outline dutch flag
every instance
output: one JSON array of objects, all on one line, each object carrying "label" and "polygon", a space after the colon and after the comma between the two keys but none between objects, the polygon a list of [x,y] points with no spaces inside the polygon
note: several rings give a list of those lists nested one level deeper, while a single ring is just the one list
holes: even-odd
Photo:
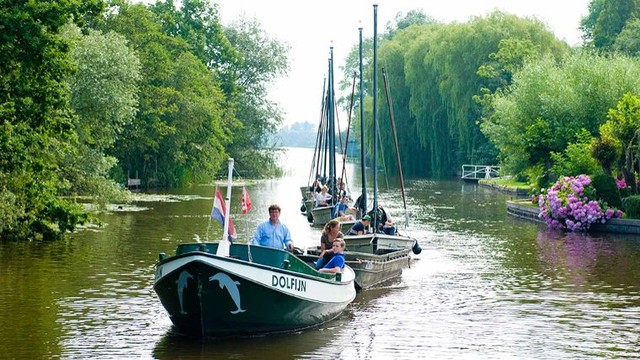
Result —
[{"label": "dutch flag", "polygon": [[[224,217],[226,210],[225,202],[218,188],[216,186],[216,190],[213,208],[211,214],[211,218],[212,218],[220,222],[224,228],[224,222],[225,218]],[[233,222],[230,215],[228,229],[228,238],[229,242],[233,242],[237,235],[235,229]]]}]

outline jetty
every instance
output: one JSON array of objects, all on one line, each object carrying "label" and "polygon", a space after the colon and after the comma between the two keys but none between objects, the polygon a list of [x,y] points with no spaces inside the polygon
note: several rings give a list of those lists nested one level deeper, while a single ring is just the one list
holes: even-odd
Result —
[{"label": "jetty", "polygon": [[462,172],[461,179],[466,182],[477,182],[481,179],[489,179],[493,178],[498,177],[499,170],[499,166],[489,165],[481,165],[463,164],[462,167]]}]

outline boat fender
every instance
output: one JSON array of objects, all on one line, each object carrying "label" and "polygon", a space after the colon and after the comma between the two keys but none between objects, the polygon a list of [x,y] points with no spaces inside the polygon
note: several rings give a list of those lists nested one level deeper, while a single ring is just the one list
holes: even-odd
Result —
[{"label": "boat fender", "polygon": [[422,250],[420,246],[417,241],[416,241],[413,247],[412,248],[412,252],[417,255],[421,253]]}]

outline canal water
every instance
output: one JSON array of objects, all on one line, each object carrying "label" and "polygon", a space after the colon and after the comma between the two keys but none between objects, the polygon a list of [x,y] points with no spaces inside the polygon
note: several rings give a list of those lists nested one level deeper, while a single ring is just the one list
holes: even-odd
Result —
[{"label": "canal water", "polygon": [[[202,340],[174,335],[170,320],[153,290],[154,266],[160,252],[172,254],[178,243],[221,238],[221,225],[209,221],[215,186],[205,185],[158,194],[139,194],[133,204],[112,207],[111,212],[101,215],[102,227],[89,226],[59,243],[0,243],[0,359],[62,358],[67,359],[105,358],[166,359],[458,359],[561,359],[640,358],[640,238],[608,234],[568,234],[547,230],[544,226],[508,216],[504,204],[511,196],[459,181],[407,180],[408,232],[419,240],[423,250],[399,279],[374,289],[363,291],[338,319],[311,330],[294,333],[240,338]],[[276,202],[283,208],[281,220],[289,226],[297,246],[316,245],[320,231],[311,227],[300,213],[300,185],[307,182],[312,152],[305,149],[291,149],[282,157],[286,172],[283,178],[257,182],[236,179],[236,186],[245,183],[254,207],[246,216],[240,210],[241,186],[233,187],[232,215],[241,238],[250,236],[258,223],[268,219],[267,206]],[[389,208],[397,221],[403,219],[398,182],[380,175],[380,202]],[[353,194],[358,194],[359,174],[356,164],[348,164],[348,181]]]}]

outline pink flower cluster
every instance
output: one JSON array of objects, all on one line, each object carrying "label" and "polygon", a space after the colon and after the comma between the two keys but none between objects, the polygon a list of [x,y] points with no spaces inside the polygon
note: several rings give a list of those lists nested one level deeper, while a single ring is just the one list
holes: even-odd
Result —
[{"label": "pink flower cluster", "polygon": [[546,196],[542,193],[538,198],[538,203],[540,211],[539,217],[545,220],[549,227],[559,229],[567,229],[570,231],[586,231],[592,224],[597,222],[604,223],[609,219],[614,218],[618,218],[622,216],[622,211],[611,208],[607,208],[603,211],[603,204],[596,200],[589,200],[596,197],[595,190],[591,184],[591,179],[586,175],[580,175],[576,177],[565,177],[557,181],[547,192]]},{"label": "pink flower cluster", "polygon": [[623,179],[621,179],[615,178],[616,184],[618,189],[623,189],[627,187],[626,181]]}]

